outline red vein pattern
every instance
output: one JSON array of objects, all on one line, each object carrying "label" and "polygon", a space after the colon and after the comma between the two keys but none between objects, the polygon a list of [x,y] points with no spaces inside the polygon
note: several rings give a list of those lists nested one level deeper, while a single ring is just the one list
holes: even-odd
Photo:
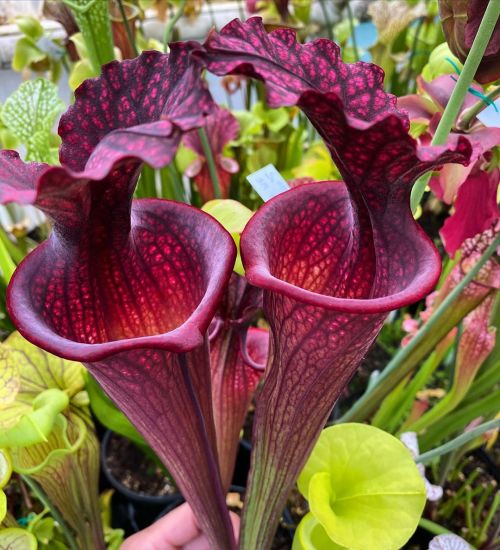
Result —
[{"label": "red vein pattern", "polygon": [[[244,343],[250,359],[264,368],[267,361],[269,342],[269,331],[248,326],[249,320],[245,318],[247,312],[255,312],[256,308],[261,306],[261,291],[249,285],[244,278],[233,273],[220,308],[216,323],[224,323],[212,341],[210,350],[211,360],[213,406],[221,475],[224,489],[228,489],[232,479],[241,431],[255,390],[264,372],[257,370],[245,360],[241,347]],[[246,332],[246,340],[241,337]]]},{"label": "red vein pattern", "polygon": [[[131,200],[143,161],[162,167],[172,159],[183,131],[196,127],[211,108],[210,97],[201,81],[199,62],[191,62],[187,52],[195,46],[187,44],[174,47],[171,57],[149,52],[132,61],[106,65],[102,77],[81,85],[74,105],[61,121],[63,167],[24,164],[14,152],[0,152],[0,201],[36,204],[54,221],[52,235],[25,259],[12,278],[7,298],[10,315],[21,333],[31,342],[57,355],[84,362],[115,402],[126,414],[156,451],[195,510],[201,526],[214,548],[233,549],[233,534],[218,471],[210,389],[210,369],[205,335],[232,271],[236,252],[232,238],[213,218],[187,205],[163,200]],[[188,443],[192,453],[179,452]]]},{"label": "red vein pattern", "polygon": [[449,162],[467,163],[472,149],[466,138],[456,138],[443,148],[420,148],[408,134],[409,119],[395,108],[395,98],[383,92],[383,70],[368,63],[343,64],[336,45],[323,38],[301,46],[292,31],[282,28],[267,35],[259,17],[243,23],[234,20],[219,33],[212,32],[201,50],[196,53],[216,75],[240,74],[264,80],[270,106],[299,105],[325,141],[345,181],[306,184],[279,195],[264,205],[248,224],[240,241],[248,282],[264,289],[264,309],[271,328],[272,354],[263,386],[258,394],[254,426],[252,462],[240,547],[246,550],[269,548],[287,495],[308,456],[334,404],[379,331],[387,312],[418,300],[432,290],[440,273],[440,256],[412,218],[409,206],[410,187],[420,174]]},{"label": "red vein pattern", "polygon": [[169,470],[174,476],[177,485],[195,512],[201,528],[206,534],[213,548],[230,548],[233,543],[227,536],[228,532],[224,514],[206,509],[218,505],[216,497],[222,497],[222,507],[226,506],[217,461],[217,454],[210,389],[210,361],[207,343],[185,354],[175,354],[163,349],[144,349],[122,352],[105,359],[86,365],[109,396],[134,423],[139,432],[145,437],[152,448],[167,466],[174,465],[175,471]]},{"label": "red vein pattern", "polygon": [[[93,208],[84,228],[75,232],[56,226],[50,238],[27,257],[12,279],[8,295],[9,310],[18,329],[35,344],[61,356],[84,362],[109,395],[126,414],[160,456],[200,519],[200,523],[214,545],[219,548],[231,548],[230,529],[217,467],[211,403],[204,402],[210,395],[210,366],[207,354],[200,351],[206,332],[231,271],[235,255],[233,240],[215,220],[195,209],[179,203],[155,200],[133,201],[129,232],[118,203],[112,211],[98,192],[95,200],[103,209]],[[179,446],[185,446],[189,434],[189,448],[203,447],[204,451],[190,453],[190,459],[179,453]],[[180,370],[178,353],[186,352],[188,357],[186,372]],[[213,434],[207,444],[205,430]],[[150,388],[162,388],[161,396]],[[194,363],[188,358],[199,357]]]},{"label": "red vein pattern", "polygon": [[166,165],[171,159],[170,153],[175,150],[183,132],[198,127],[203,123],[204,118],[215,106],[205,83],[201,78],[201,66],[191,55],[191,51],[200,46],[195,43],[186,42],[172,45],[169,56],[155,51],[145,52],[135,59],[122,62],[112,62],[104,66],[100,77],[87,80],[75,92],[76,101],[61,118],[58,131],[62,139],[60,154],[61,163],[75,171],[91,168],[102,176],[117,159],[129,155],[141,157],[143,161],[157,168]]}]

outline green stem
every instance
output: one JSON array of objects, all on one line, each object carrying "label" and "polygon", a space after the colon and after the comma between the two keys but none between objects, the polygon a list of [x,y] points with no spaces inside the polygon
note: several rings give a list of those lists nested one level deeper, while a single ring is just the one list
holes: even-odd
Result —
[{"label": "green stem", "polygon": [[188,203],[187,199],[186,201],[182,180],[176,168],[173,164],[170,164],[166,167],[171,179],[173,184],[173,190],[175,198],[178,202],[183,202]]},{"label": "green stem", "polygon": [[453,533],[440,525],[425,518],[421,518],[419,521],[419,526],[425,529],[429,532],[435,535],[452,534]]},{"label": "green stem", "polygon": [[497,361],[484,371],[484,373],[474,381],[473,385],[467,393],[466,400],[469,402],[477,400],[487,394],[500,380],[500,361],[497,357]]},{"label": "green stem", "polygon": [[420,455],[416,458],[416,462],[419,463],[426,464],[430,462],[434,459],[444,454],[446,454],[464,445],[470,441],[490,430],[493,430],[500,427],[500,418],[483,423],[476,427],[464,433],[452,440],[438,447]]},{"label": "green stem", "polygon": [[205,128],[201,127],[198,129],[198,133],[201,143],[208,167],[213,186],[214,191],[214,195],[216,199],[222,199],[220,184],[217,171],[213,154],[208,138]]},{"label": "green stem", "polygon": [[472,511],[472,490],[470,487],[466,487],[465,492],[465,513],[466,527],[468,532],[472,532],[474,528],[473,526]]},{"label": "green stem", "polygon": [[[465,130],[469,129],[473,121],[477,116],[485,107],[485,103],[484,98],[475,104],[466,111],[461,118],[459,125],[459,129]],[[499,97],[500,97],[500,86],[496,86],[485,95],[485,97],[493,101]]]},{"label": "green stem", "polygon": [[168,45],[171,39],[174,28],[176,24],[183,14],[185,6],[186,6],[187,0],[181,0],[175,13],[165,27],[164,38],[163,42],[164,44],[164,52],[167,53],[168,51]]},{"label": "green stem", "polygon": [[[483,543],[487,539],[487,535],[488,529],[495,516],[500,505],[500,492],[496,492],[493,502],[489,509],[487,516],[485,519],[477,538],[477,543]],[[492,542],[494,543],[497,541],[493,540]]]},{"label": "green stem", "polygon": [[438,331],[439,323],[443,318],[455,322],[452,315],[459,313],[454,308],[454,304],[465,288],[475,277],[486,262],[495,252],[500,243],[500,234],[493,241],[475,265],[464,277],[460,282],[446,297],[436,309],[430,318],[420,329],[408,345],[398,351],[378,378],[370,391],[365,393],[345,415],[338,422],[359,421],[365,420],[387,394],[392,391],[406,375],[410,373],[420,359],[424,358],[431,350],[447,333],[454,325],[450,327],[446,326],[444,330]]},{"label": "green stem", "polygon": [[117,0],[118,5],[123,22],[127,35],[130,44],[133,50],[136,58],[139,54],[132,32],[130,25],[122,0]]},{"label": "green stem", "polygon": [[[485,486],[487,487],[482,486],[480,496],[477,502],[473,512],[474,518],[474,523],[478,526],[481,522],[481,518],[483,517],[483,513],[486,505],[489,500],[490,495],[496,490],[492,483]],[[488,509],[490,508],[488,505]]]},{"label": "green stem", "polygon": [[357,44],[355,33],[354,19],[352,11],[349,0],[347,3],[347,9],[349,22],[350,26],[352,41],[353,48],[356,61],[359,61],[360,58],[358,49]]},{"label": "green stem", "polygon": [[498,411],[498,404],[500,401],[500,390],[493,390],[486,397],[468,404],[463,403],[461,407],[451,415],[448,415],[427,429],[419,439],[420,448],[424,450],[431,449],[453,434],[463,429],[471,422],[479,417],[488,418],[493,418]]},{"label": "green stem", "polygon": [[252,88],[253,90],[252,80],[247,80],[245,84],[245,109],[250,112],[252,105]]},{"label": "green stem", "polygon": [[43,490],[35,481],[28,476],[20,474],[20,476],[25,483],[29,486],[32,491],[40,501],[50,512],[55,521],[57,521],[67,540],[69,546],[71,550],[79,550],[78,546],[72,532],[57,509],[52,504]]},{"label": "green stem", "polygon": [[393,433],[399,425],[400,427],[399,431],[408,431],[406,428],[406,423],[401,426],[401,422],[403,418],[411,408],[417,394],[420,389],[424,387],[427,382],[442,361],[442,354],[437,354],[435,351],[424,363],[423,367],[419,370],[409,385],[401,405],[400,409],[393,410],[393,414],[389,420],[390,432]]},{"label": "green stem", "polygon": [[155,173],[154,169],[147,165],[144,165],[142,169],[140,177],[135,193],[136,198],[153,198],[157,196],[156,189]]},{"label": "green stem", "polygon": [[90,63],[96,74],[100,74],[102,65],[103,65],[115,59],[110,19],[108,9],[108,2],[101,0],[63,0],[66,5],[71,9],[85,42]]},{"label": "green stem", "polygon": [[412,80],[414,75],[412,66],[415,58],[418,41],[421,32],[425,21],[425,15],[419,18],[412,43],[412,46],[410,56],[408,63],[408,70],[407,81],[406,94],[410,93],[412,85]]},{"label": "green stem", "polygon": [[[500,13],[500,2],[491,0],[488,4],[479,28],[462,70],[441,118],[433,138],[431,145],[441,145],[445,144],[452,127],[459,114],[465,98],[468,88],[473,80],[493,32]],[[419,178],[413,187],[411,195],[411,204],[412,212],[415,212],[422,198],[430,178],[430,173]]]}]

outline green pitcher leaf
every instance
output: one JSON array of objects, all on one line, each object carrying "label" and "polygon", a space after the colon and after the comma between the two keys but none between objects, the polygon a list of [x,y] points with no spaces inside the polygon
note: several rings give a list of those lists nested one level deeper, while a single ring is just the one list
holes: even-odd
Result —
[{"label": "green pitcher leaf", "polygon": [[430,55],[428,62],[424,67],[422,71],[422,77],[428,82],[430,82],[439,76],[446,74],[455,74],[455,65],[460,71],[463,67],[459,60],[451,51],[447,43],[443,42],[434,49]]},{"label": "green pitcher leaf", "polygon": [[7,511],[7,501],[5,493],[1,490],[0,491],[0,522],[2,522],[6,515]]},{"label": "green pitcher leaf", "polygon": [[320,523],[315,518],[312,513],[308,513],[300,522],[295,534],[293,541],[292,550],[346,550],[345,547],[335,544],[330,538]]},{"label": "green pitcher leaf", "polygon": [[84,421],[75,414],[71,415],[69,421],[63,414],[59,414],[56,418],[50,433],[46,440],[29,446],[11,448],[13,470],[23,475],[33,475],[44,471],[44,475],[55,475],[55,479],[64,479],[60,470],[62,462],[67,455],[75,453],[82,445],[87,434],[87,428]]},{"label": "green pitcher leaf", "polygon": [[32,39],[24,37],[17,41],[14,52],[11,64],[13,69],[18,72],[29,66],[33,63],[38,63],[46,58],[46,54],[38,48]]},{"label": "green pitcher leaf", "polygon": [[38,546],[36,538],[32,534],[25,530],[20,528],[9,528],[0,530],[0,550],[37,550]]},{"label": "green pitcher leaf", "polygon": [[19,16],[15,17],[14,21],[23,34],[35,41],[42,37],[44,33],[44,29],[42,25],[36,17],[30,16]]},{"label": "green pitcher leaf", "polygon": [[240,275],[244,275],[244,269],[241,258],[239,245],[241,233],[252,216],[253,212],[245,206],[237,201],[229,199],[217,199],[206,202],[201,209],[214,217],[232,236],[234,240],[238,250],[234,268],[234,271]]},{"label": "green pitcher leaf", "polygon": [[24,143],[29,143],[30,139],[38,132],[50,132],[58,114],[65,106],[58,94],[57,87],[46,79],[38,78],[38,79],[22,83],[17,90],[8,97],[3,106],[1,114],[4,124]]},{"label": "green pitcher leaf", "polygon": [[19,370],[15,362],[9,360],[11,356],[10,351],[5,353],[4,349],[0,349],[0,411],[15,401],[17,395],[20,388],[20,375]]},{"label": "green pitcher leaf", "polygon": [[230,233],[241,233],[252,216],[253,212],[245,206],[237,201],[229,199],[217,199],[206,202],[201,209],[212,216]]},{"label": "green pitcher leaf", "polygon": [[[32,402],[31,408],[17,407],[16,403],[12,406],[6,409],[0,410],[0,427],[4,428],[0,436],[0,447],[5,447],[9,448],[21,446],[29,446],[41,442],[46,442],[52,430],[56,419],[61,412],[66,409],[69,403],[68,395],[60,390],[52,388],[44,391],[35,397]],[[20,416],[14,413],[23,410]],[[9,424],[10,428],[5,429]]]},{"label": "green pitcher leaf", "polygon": [[33,522],[31,522],[29,526],[30,530],[35,536],[40,543],[45,544],[49,544],[54,536],[55,524],[54,518],[49,517],[44,518],[38,518]]},{"label": "green pitcher leaf", "polygon": [[272,132],[278,132],[284,128],[290,121],[290,116],[287,108],[282,107],[277,109],[267,109],[262,102],[257,102],[252,109],[252,115],[264,123]]},{"label": "green pitcher leaf", "polygon": [[317,181],[337,180],[341,178],[339,173],[325,145],[321,142],[314,142],[307,150],[304,154],[300,165],[293,168],[292,172],[295,178],[309,177]]},{"label": "green pitcher leaf", "polygon": [[103,533],[99,507],[98,491],[99,469],[99,443],[92,427],[85,415],[71,412],[65,414],[59,414],[47,442],[12,450],[13,470],[34,480],[41,488],[54,508],[58,510],[65,521],[76,534],[79,548],[102,548]]},{"label": "green pitcher leaf", "polygon": [[10,455],[6,449],[0,449],[0,523],[3,521],[7,513],[7,501],[5,493],[1,489],[6,486],[10,479],[12,471],[12,463]]},{"label": "green pitcher leaf", "polygon": [[74,64],[68,79],[68,83],[72,91],[74,91],[87,79],[95,77],[96,75],[95,71],[88,60],[84,59],[78,61]]},{"label": "green pitcher leaf", "polygon": [[0,489],[6,486],[10,479],[12,471],[12,461],[9,452],[5,449],[0,449]]},{"label": "green pitcher leaf", "polygon": [[38,348],[23,338],[19,333],[15,332],[10,335],[4,343],[0,344],[0,414],[0,446],[8,447],[30,445],[47,440],[55,420],[59,413],[66,409],[72,398],[81,400],[81,393],[85,388],[84,368],[81,364],[65,360],[52,355]]},{"label": "green pitcher leaf", "polygon": [[415,531],[426,501],[424,482],[408,449],[395,437],[377,428],[361,424],[341,424],[324,430],[298,480],[299,489],[309,501],[311,512],[334,543],[355,550],[400,549]]},{"label": "green pitcher leaf", "polygon": [[[80,363],[62,359],[40,349],[23,338],[18,332],[13,332],[0,346],[0,364],[3,370],[9,365],[15,367],[19,373],[20,385],[16,401],[30,405],[34,398],[44,390],[54,388],[65,392],[71,399],[85,389],[84,366]],[[3,378],[0,378],[0,395],[2,395]],[[3,405],[0,399],[0,416]]]}]

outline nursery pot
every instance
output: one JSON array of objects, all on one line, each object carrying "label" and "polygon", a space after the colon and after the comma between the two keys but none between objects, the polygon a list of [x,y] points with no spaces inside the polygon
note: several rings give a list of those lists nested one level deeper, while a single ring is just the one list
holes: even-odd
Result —
[{"label": "nursery pot", "polygon": [[107,429],[101,443],[101,462],[104,478],[115,491],[112,500],[112,519],[113,527],[124,529],[126,537],[148,526],[182,502],[183,498],[175,487],[175,492],[160,495],[148,494],[142,491],[132,489],[124,484],[122,480],[116,474],[116,468],[110,467],[110,462],[113,458],[113,442],[114,438],[124,442],[126,448],[128,445],[133,454],[130,466],[138,469],[146,463],[154,464],[152,460],[131,442]]},{"label": "nursery pot", "polygon": [[251,444],[247,441],[241,438],[239,445],[235,466],[233,474],[232,485],[235,486],[246,487],[250,467],[251,449]]}]

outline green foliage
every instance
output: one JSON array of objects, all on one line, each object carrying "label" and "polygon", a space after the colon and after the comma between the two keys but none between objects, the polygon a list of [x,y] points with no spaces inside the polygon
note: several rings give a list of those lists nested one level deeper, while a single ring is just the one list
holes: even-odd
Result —
[{"label": "green foliage", "polygon": [[68,550],[68,548],[64,534],[60,526],[56,520],[48,514],[50,510],[46,509],[37,515],[30,515],[27,531],[33,534],[37,540],[38,546],[38,550]]},{"label": "green foliage", "polygon": [[457,74],[454,65],[460,70],[464,67],[459,60],[453,54],[449,48],[448,44],[445,42],[435,47],[429,57],[428,63],[422,68],[422,76],[426,81],[430,82],[439,76],[446,74]]},{"label": "green foliage", "polygon": [[76,33],[69,38],[74,45],[78,55],[79,59],[72,67],[68,80],[69,85],[72,91],[76,90],[84,80],[98,76],[99,72],[92,66],[84,39],[82,33]]},{"label": "green foliage", "polygon": [[[97,489],[99,460],[99,449],[88,407],[89,400],[85,390],[84,367],[79,363],[68,361],[52,355],[38,348],[24,339],[19,333],[15,332],[0,346],[0,363],[2,375],[0,382],[0,445],[7,447],[12,458],[13,470],[24,476],[24,480],[32,489],[45,506],[49,507],[54,518],[61,526],[70,547],[76,549],[73,530],[82,548],[98,547],[102,538]],[[50,539],[50,525],[44,521],[39,528]],[[48,550],[57,548],[51,542]]]},{"label": "green foliage", "polygon": [[57,40],[54,40],[45,34],[44,28],[36,18],[31,16],[20,16],[15,18],[15,22],[24,35],[16,44],[14,55],[12,61],[12,68],[17,71],[21,71],[28,69],[39,73],[43,73],[47,72],[52,82],[57,82],[60,78],[62,66],[62,59],[65,54],[65,50]]},{"label": "green foliage", "polygon": [[414,74],[418,74],[429,60],[429,57],[435,48],[443,41],[444,37],[441,25],[432,18],[427,17],[420,25],[409,26],[405,35],[406,46],[412,52],[411,63],[411,69]]},{"label": "green foliage", "polygon": [[202,210],[214,217],[232,236],[238,249],[237,257],[235,262],[234,271],[240,275],[245,273],[241,258],[239,245],[240,241],[240,236],[249,220],[254,215],[252,211],[237,201],[231,200],[220,200],[215,200],[209,201],[203,205]]},{"label": "green foliage", "polygon": [[54,426],[56,419],[61,412],[66,409],[69,402],[67,395],[58,389],[52,388],[42,392],[34,398],[31,404],[31,410],[24,410],[16,423],[7,430],[3,421],[12,419],[12,411],[18,407],[7,407],[7,414],[1,414],[0,423],[4,429],[0,435],[0,445],[5,447],[28,446],[41,442],[46,442]]},{"label": "green foliage", "polygon": [[71,9],[84,40],[88,56],[87,57],[95,74],[100,74],[101,66],[115,59],[111,29],[111,25],[108,10],[108,3],[97,0],[63,0],[66,5]]},{"label": "green foliage", "polygon": [[104,531],[104,536],[107,548],[107,550],[119,550],[124,538],[124,531],[121,529],[113,529],[111,526],[111,499],[114,491],[111,489],[102,492],[99,498],[101,511],[101,515]]},{"label": "green foliage", "polygon": [[459,533],[474,548],[497,548],[500,541],[497,533],[495,541],[495,529],[492,530],[493,537],[488,537],[490,526],[495,525],[495,519],[500,511],[500,493],[495,483],[486,483],[481,470],[472,456],[467,456],[460,460],[447,476],[449,485],[454,488],[446,493],[435,513],[435,520],[441,524],[448,524],[453,521],[462,525],[462,529]]},{"label": "green foliage", "polygon": [[240,131],[237,139],[231,144],[234,149],[237,160],[240,166],[240,171],[236,178],[238,185],[232,187],[231,197],[253,209],[260,203],[260,199],[246,181],[246,176],[269,164],[273,165],[288,179],[294,178],[294,170],[301,166],[304,149],[304,144],[307,136],[305,120],[296,118],[298,113],[297,108],[288,108],[270,109],[260,100],[248,111],[237,111],[233,112],[240,125]]},{"label": "green foliage", "polygon": [[4,149],[16,149],[19,144],[19,140],[14,134],[3,122],[1,113],[3,108],[0,103],[0,147]]},{"label": "green foliage", "polygon": [[301,548],[321,550],[335,548],[334,544],[354,550],[398,549],[408,540],[416,528],[426,501],[424,482],[407,448],[396,438],[376,428],[361,424],[343,424],[324,429],[298,480],[299,491],[309,500],[311,515],[323,529],[324,533],[314,525],[310,517],[306,519],[307,526],[302,526],[302,540],[316,540],[320,546],[295,546]]},{"label": "green foliage", "polygon": [[292,173],[295,178],[301,178],[306,177],[311,178],[317,181],[329,181],[340,180],[341,177],[324,143],[317,141],[310,145],[307,149],[302,158],[302,162],[291,170]]},{"label": "green foliage", "polygon": [[[18,449],[27,447],[34,448],[38,444],[46,445],[49,454],[52,441],[51,435],[56,428],[62,433],[59,439],[64,440],[67,421],[63,414],[71,404],[79,410],[83,405],[83,412],[89,401],[84,391],[83,365],[65,360],[44,352],[23,338],[19,333],[15,332],[0,346],[0,366],[2,375],[0,379],[0,446],[8,448],[17,455]],[[64,448],[70,446],[65,439]]]},{"label": "green foliage", "polygon": [[59,138],[51,132],[53,126],[57,116],[64,108],[64,104],[58,96],[57,87],[47,80],[40,78],[35,80],[22,83],[17,90],[8,97],[3,106],[0,115],[2,122],[15,138],[26,146],[26,160],[41,162],[57,163]]},{"label": "green foliage", "polygon": [[0,550],[37,550],[38,546],[35,536],[26,530],[18,528],[8,528],[0,530]]},{"label": "green foliage", "polygon": [[321,524],[316,519],[312,513],[308,513],[301,521],[296,531],[293,542],[292,550],[345,550],[345,547],[336,544],[329,536]]},{"label": "green foliage", "polygon": [[7,512],[7,505],[6,496],[3,490],[2,490],[7,484],[9,482],[12,471],[12,461],[9,452],[5,449],[0,449],[0,523],[2,522]]}]

